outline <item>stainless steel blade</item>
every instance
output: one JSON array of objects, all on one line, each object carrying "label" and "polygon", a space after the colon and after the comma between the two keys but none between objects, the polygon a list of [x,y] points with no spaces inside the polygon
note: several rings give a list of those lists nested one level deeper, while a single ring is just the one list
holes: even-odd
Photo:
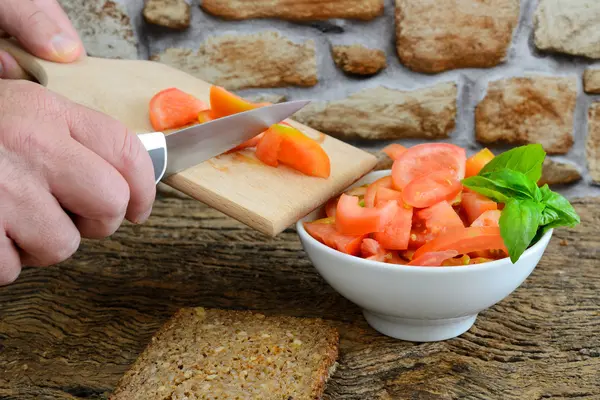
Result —
[{"label": "stainless steel blade", "polygon": [[254,137],[267,129],[272,125],[280,122],[289,117],[311,101],[300,100],[276,104],[236,114],[184,129],[166,135],[168,158],[165,177],[196,165],[225,152]]}]

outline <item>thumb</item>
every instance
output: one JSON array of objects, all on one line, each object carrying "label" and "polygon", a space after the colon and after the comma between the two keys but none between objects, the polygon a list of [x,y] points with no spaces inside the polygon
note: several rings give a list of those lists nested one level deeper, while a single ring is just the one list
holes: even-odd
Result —
[{"label": "thumb", "polygon": [[41,58],[57,62],[70,62],[75,60],[84,52],[80,41],[69,32],[62,29],[37,3],[30,0],[3,0],[0,4],[0,26],[4,31],[17,39],[21,45],[34,55]]}]

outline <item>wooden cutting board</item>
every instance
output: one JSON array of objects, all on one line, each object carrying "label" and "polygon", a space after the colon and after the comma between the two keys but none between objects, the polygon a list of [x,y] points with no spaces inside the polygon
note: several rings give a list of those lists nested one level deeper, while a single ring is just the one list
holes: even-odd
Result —
[{"label": "wooden cutting board", "polygon": [[[327,179],[309,177],[284,166],[273,168],[260,163],[250,150],[216,157],[164,179],[166,184],[194,198],[267,235],[276,235],[319,206],[374,168],[377,159],[373,155],[291,120],[286,121],[307,135],[319,141],[331,159],[331,176]],[[211,84],[174,68],[157,62],[142,60],[118,60],[87,57],[73,64],[58,64],[36,58],[24,51],[12,41],[0,40],[0,48],[8,52],[41,84],[73,101],[107,114],[120,121],[138,134],[153,131],[149,119],[148,104],[153,95],[159,91],[171,87],[176,87],[208,103]]]}]

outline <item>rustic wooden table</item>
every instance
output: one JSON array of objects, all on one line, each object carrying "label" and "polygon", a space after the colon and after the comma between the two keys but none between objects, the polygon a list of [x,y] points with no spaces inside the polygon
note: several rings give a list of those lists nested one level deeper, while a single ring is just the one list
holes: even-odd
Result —
[{"label": "rustic wooden table", "polygon": [[152,218],[143,226],[126,225],[108,241],[85,241],[74,258],[58,267],[24,270],[16,284],[0,289],[0,399],[101,399],[107,395],[159,326],[180,306],[198,306],[253,309],[299,316],[319,316],[336,321],[341,335],[340,366],[327,387],[326,399],[433,399],[474,398],[481,399],[600,398],[600,222],[600,199],[582,199],[574,202],[583,222],[574,230],[558,229],[537,269],[521,287],[498,305],[480,314],[475,326],[459,338],[439,343],[413,344],[385,337],[368,328],[358,308],[337,294],[320,278],[304,254],[294,230],[289,230],[272,240],[190,199],[158,198]]}]

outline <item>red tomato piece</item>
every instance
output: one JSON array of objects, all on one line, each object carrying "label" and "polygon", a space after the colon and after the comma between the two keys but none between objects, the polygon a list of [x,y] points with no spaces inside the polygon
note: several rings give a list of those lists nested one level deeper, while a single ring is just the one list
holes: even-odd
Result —
[{"label": "red tomato piece", "polygon": [[264,134],[262,138],[257,144],[255,153],[257,158],[262,162],[267,165],[274,167],[278,167],[278,158],[280,150],[284,137],[272,128],[269,128]]},{"label": "red tomato piece", "polygon": [[499,221],[501,214],[501,210],[488,210],[481,214],[470,226],[477,227],[488,226],[492,226],[499,227]]},{"label": "red tomato piece", "polygon": [[307,232],[315,239],[334,249],[344,253],[356,256],[360,254],[361,244],[366,235],[343,235],[338,232],[335,227],[335,223],[333,217],[311,222],[305,222],[303,225]]},{"label": "red tomato piece", "polygon": [[446,251],[432,252],[425,253],[414,259],[407,264],[410,266],[441,266],[444,261],[451,258],[456,257],[459,253],[454,250],[444,250]]},{"label": "red tomato piece", "polygon": [[362,240],[361,249],[361,253],[364,258],[369,260],[378,261],[384,262],[387,256],[385,249],[375,240],[370,238],[366,238]]},{"label": "red tomato piece", "polygon": [[501,236],[499,227],[469,227],[467,228],[458,228],[450,229],[435,238],[419,248],[415,253],[414,257],[417,258],[426,253],[431,252],[436,252],[448,250],[454,250],[461,254],[465,254],[478,251],[501,249],[506,251],[506,247]]},{"label": "red tomato piece", "polygon": [[345,235],[358,235],[384,231],[385,227],[392,221],[398,208],[397,202],[387,202],[381,206],[373,208],[360,207],[359,202],[359,198],[355,196],[350,196],[343,194],[339,198],[336,210],[336,229],[341,233]]},{"label": "red tomato piece", "polygon": [[436,170],[426,175],[418,177],[405,186],[402,191],[404,202],[416,208],[426,208],[444,200],[451,201],[459,194],[462,189],[462,183],[448,170]]},{"label": "red tomato piece", "polygon": [[219,86],[212,85],[210,89],[210,95],[211,117],[215,119],[224,117],[242,112],[248,111],[268,104],[269,103],[257,104],[249,102]]},{"label": "red tomato piece", "polygon": [[228,151],[227,153],[230,153],[238,151],[243,149],[248,148],[256,147],[264,136],[265,134],[264,132],[260,134],[251,139],[248,140]]},{"label": "red tomato piece", "polygon": [[481,215],[486,211],[498,209],[498,204],[492,200],[480,194],[471,191],[463,193],[461,206],[464,210],[468,220],[469,226]]},{"label": "red tomato piece", "polygon": [[151,124],[154,130],[159,131],[164,131],[170,129],[179,128],[197,121],[198,116],[201,111],[208,109],[207,104],[191,95],[176,88],[169,88],[159,92],[152,97],[149,104],[149,115]]},{"label": "red tomato piece", "polygon": [[366,192],[364,196],[365,203],[365,207],[369,207],[370,208],[375,207],[375,200],[378,188],[379,187],[392,188],[392,176],[385,176],[375,181],[368,185]]},{"label": "red tomato piece", "polygon": [[418,211],[418,218],[423,220],[428,231],[435,235],[445,231],[450,228],[464,228],[463,222],[450,204],[446,201],[442,201],[430,207]]},{"label": "red tomato piece", "polygon": [[399,144],[394,143],[387,146],[383,149],[382,150],[387,156],[393,160],[396,160],[400,155],[406,151],[407,151],[407,148]]},{"label": "red tomato piece", "polygon": [[489,149],[485,148],[480,151],[467,159],[466,164],[465,177],[469,177],[478,175],[482,168],[490,161],[494,158],[494,155]]},{"label": "red tomato piece", "polygon": [[389,189],[383,187],[379,187],[377,192],[376,203],[377,207],[383,206],[389,202],[396,202],[398,206],[396,213],[391,221],[382,232],[377,232],[373,233],[373,237],[385,248],[391,250],[406,250],[408,247],[412,223],[413,208],[405,204],[401,199],[402,193]]},{"label": "red tomato piece", "polygon": [[335,197],[331,199],[325,204],[325,212],[328,218],[329,217],[335,217],[337,205],[339,198],[340,197]]},{"label": "red tomato piece", "polygon": [[392,175],[395,187],[403,190],[414,180],[437,171],[450,171],[455,179],[462,180],[465,174],[466,154],[464,149],[453,144],[442,143],[422,144],[411,147],[397,157],[392,166]]},{"label": "red tomato piece", "polygon": [[283,136],[278,155],[278,161],[287,166],[307,175],[323,178],[329,178],[331,169],[329,156],[317,142],[291,126],[280,124],[276,124],[268,129],[273,130]]}]

